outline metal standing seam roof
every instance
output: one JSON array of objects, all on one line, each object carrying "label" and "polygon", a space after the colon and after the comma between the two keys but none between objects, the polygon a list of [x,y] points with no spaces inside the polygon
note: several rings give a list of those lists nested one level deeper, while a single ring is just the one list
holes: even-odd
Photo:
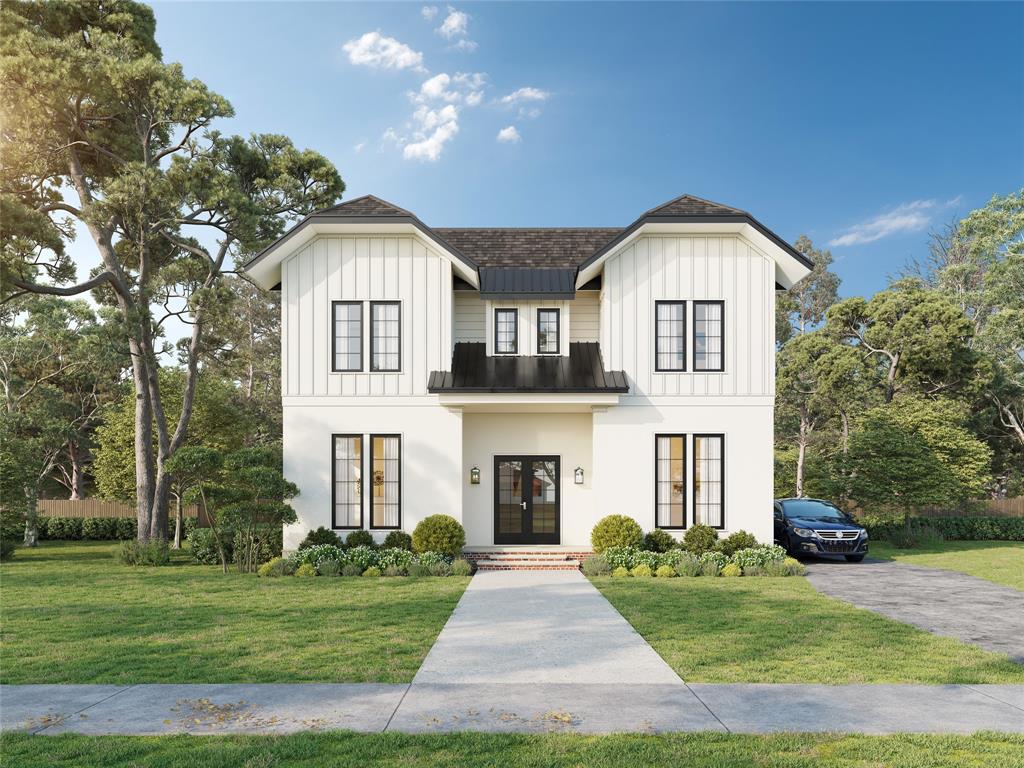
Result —
[{"label": "metal standing seam roof", "polygon": [[575,294],[575,284],[577,271],[575,267],[562,269],[550,268],[479,268],[481,298],[504,297],[514,295],[520,298],[559,299],[572,299]]},{"label": "metal standing seam roof", "polygon": [[629,389],[627,376],[623,371],[606,371],[603,366],[599,344],[595,342],[571,342],[569,355],[529,356],[486,356],[486,344],[477,342],[460,342],[455,345],[452,361],[452,371],[432,371],[428,380],[428,391],[435,394],[456,393],[627,393]]}]

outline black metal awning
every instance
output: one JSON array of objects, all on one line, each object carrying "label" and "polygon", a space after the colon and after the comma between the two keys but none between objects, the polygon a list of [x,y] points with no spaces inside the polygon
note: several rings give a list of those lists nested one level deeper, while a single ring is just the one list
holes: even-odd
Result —
[{"label": "black metal awning", "polygon": [[482,268],[479,271],[481,298],[518,299],[546,299],[550,300],[573,299],[575,295],[576,268]]},{"label": "black metal awning", "polygon": [[454,352],[451,371],[434,371],[429,376],[428,391],[436,394],[451,393],[625,393],[629,392],[628,379],[623,371],[604,371],[599,344],[594,342],[570,343],[570,354],[566,356],[487,356],[485,343],[456,343]]}]

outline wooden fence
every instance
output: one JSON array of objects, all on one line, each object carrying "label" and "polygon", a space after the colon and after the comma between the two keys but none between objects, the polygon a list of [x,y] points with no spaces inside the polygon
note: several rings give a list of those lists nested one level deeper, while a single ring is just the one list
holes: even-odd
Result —
[{"label": "wooden fence", "polygon": [[921,508],[917,513],[925,517],[958,517],[974,515],[1000,517],[1024,517],[1024,496],[1015,498],[991,499],[977,502],[977,510],[965,510],[953,508]]},{"label": "wooden fence", "polygon": [[[72,500],[60,499],[38,500],[37,508],[39,516],[48,517],[73,518],[136,518],[136,510],[134,506],[120,502],[95,499]],[[189,505],[184,508],[184,516],[189,517],[199,517],[198,505]],[[169,514],[172,520],[174,515],[173,503]]]}]

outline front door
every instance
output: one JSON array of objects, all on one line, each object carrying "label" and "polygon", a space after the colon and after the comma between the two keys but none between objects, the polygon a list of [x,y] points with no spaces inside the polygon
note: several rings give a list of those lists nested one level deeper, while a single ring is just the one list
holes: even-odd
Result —
[{"label": "front door", "polygon": [[558,544],[560,524],[560,464],[558,456],[495,456],[495,544]]}]

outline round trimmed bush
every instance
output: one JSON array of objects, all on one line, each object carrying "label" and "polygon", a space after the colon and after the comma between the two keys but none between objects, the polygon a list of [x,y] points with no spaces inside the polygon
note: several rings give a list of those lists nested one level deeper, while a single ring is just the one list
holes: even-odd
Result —
[{"label": "round trimmed bush", "polygon": [[623,566],[619,566],[612,571],[611,576],[614,578],[626,578],[630,576],[630,571]]},{"label": "round trimmed bush", "polygon": [[393,530],[388,533],[384,541],[383,548],[400,549],[408,551],[412,551],[412,537],[406,532],[398,530]]},{"label": "round trimmed bush", "polygon": [[755,536],[746,531],[740,530],[731,534],[720,542],[720,550],[727,556],[731,556],[740,550],[752,548],[758,546],[758,542]]},{"label": "round trimmed bush", "polygon": [[314,530],[310,530],[298,547],[300,551],[318,545],[328,545],[339,546],[341,542],[338,536],[334,531],[322,526]]},{"label": "round trimmed bush", "polygon": [[350,549],[361,546],[370,547],[375,547],[375,543],[372,534],[366,530],[356,530],[347,535],[345,542],[345,546]]},{"label": "round trimmed bush", "polygon": [[371,566],[361,573],[363,577],[380,577],[382,574],[381,570],[375,566]]},{"label": "round trimmed bush", "polygon": [[316,570],[312,564],[308,563],[304,563],[297,568],[294,575],[301,578],[316,577]]},{"label": "round trimmed bush", "polygon": [[598,554],[604,553],[606,549],[613,546],[630,547],[638,547],[642,544],[643,535],[640,526],[633,518],[622,515],[610,515],[601,519],[594,527],[591,534],[591,541],[594,551]]},{"label": "round trimmed bush", "polygon": [[654,576],[650,566],[646,564],[641,564],[634,567],[630,572],[631,576],[644,578]]},{"label": "round trimmed bush", "polygon": [[677,547],[677,541],[671,534],[662,529],[657,528],[645,534],[643,541],[643,550],[659,553],[665,553]]},{"label": "round trimmed bush", "polygon": [[281,557],[275,557],[259,566],[257,573],[258,577],[264,578],[279,577],[286,575],[287,569],[285,560]]},{"label": "round trimmed bush", "polygon": [[687,550],[699,556],[709,551],[716,549],[719,540],[717,532],[714,528],[703,524],[696,524],[687,530],[683,539],[683,547]]},{"label": "round trimmed bush", "polygon": [[721,576],[726,577],[737,577],[742,576],[743,572],[742,568],[735,563],[728,563],[725,567],[721,569]]},{"label": "round trimmed bush", "polygon": [[659,566],[655,572],[655,576],[661,578],[671,578],[676,576],[675,569],[668,564]]},{"label": "round trimmed bush", "polygon": [[426,517],[418,523],[412,535],[413,549],[416,553],[437,552],[454,557],[460,553],[465,544],[465,530],[459,522],[449,515],[437,514]]}]

